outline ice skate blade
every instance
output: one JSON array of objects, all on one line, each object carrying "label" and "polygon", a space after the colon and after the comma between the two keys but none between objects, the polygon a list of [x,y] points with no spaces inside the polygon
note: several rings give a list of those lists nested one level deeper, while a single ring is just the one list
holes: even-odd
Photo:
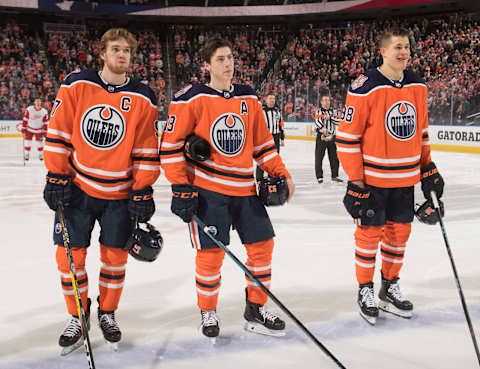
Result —
[{"label": "ice skate blade", "polygon": [[411,319],[413,310],[407,310],[407,311],[399,309],[392,304],[392,303],[380,300],[378,306],[378,308],[385,312],[407,319]]},{"label": "ice skate blade", "polygon": [[119,348],[119,342],[111,342],[107,340],[105,340],[106,344],[108,345],[111,350],[117,352]]},{"label": "ice skate blade", "polygon": [[77,342],[72,345],[71,346],[63,347],[60,354],[62,356],[66,356],[70,354],[76,350],[83,345],[83,340],[80,338]]},{"label": "ice skate blade", "polygon": [[246,320],[244,327],[245,330],[249,332],[254,333],[271,336],[277,337],[281,337],[286,335],[284,330],[275,330],[269,329],[262,325],[263,324],[247,321]]},{"label": "ice skate blade", "polygon": [[360,316],[366,320],[372,326],[376,324],[376,321],[377,317],[371,316],[369,316],[365,314],[361,311],[359,312]]}]

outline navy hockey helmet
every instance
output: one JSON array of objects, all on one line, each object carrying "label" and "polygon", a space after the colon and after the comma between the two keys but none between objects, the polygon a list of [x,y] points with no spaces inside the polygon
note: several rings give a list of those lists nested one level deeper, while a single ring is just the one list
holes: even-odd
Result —
[{"label": "navy hockey helmet", "polygon": [[[420,222],[431,225],[435,225],[438,221],[438,216],[437,218],[436,210],[431,199],[428,199],[421,205],[415,210],[415,215]],[[440,212],[442,219],[444,215],[444,205],[442,201],[438,200],[439,204]]]},{"label": "navy hockey helmet", "polygon": [[288,187],[286,182],[286,178],[284,176],[280,177],[271,177],[263,178],[259,181],[258,186],[259,197],[263,202],[265,206],[274,206],[283,205],[286,201],[288,197],[289,193]]},{"label": "navy hockey helmet", "polygon": [[138,223],[134,229],[126,244],[125,249],[128,250],[129,254],[137,260],[149,262],[156,260],[163,247],[163,239],[159,231],[150,223],[145,223],[147,230],[142,229]]}]

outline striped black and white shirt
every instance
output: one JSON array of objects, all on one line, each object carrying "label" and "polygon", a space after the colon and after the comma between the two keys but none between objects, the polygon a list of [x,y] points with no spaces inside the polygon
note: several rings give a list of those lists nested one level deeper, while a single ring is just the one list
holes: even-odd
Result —
[{"label": "striped black and white shirt", "polygon": [[269,131],[274,135],[280,134],[280,138],[283,140],[284,138],[283,121],[281,113],[279,109],[275,107],[270,108],[265,105],[264,104],[263,109],[265,117],[268,127]]},{"label": "striped black and white shirt", "polygon": [[317,133],[321,134],[321,130],[324,128],[330,133],[336,135],[337,126],[339,125],[340,121],[337,111],[331,108],[327,109],[320,107],[315,114],[316,119],[315,120],[314,125],[317,130]]}]

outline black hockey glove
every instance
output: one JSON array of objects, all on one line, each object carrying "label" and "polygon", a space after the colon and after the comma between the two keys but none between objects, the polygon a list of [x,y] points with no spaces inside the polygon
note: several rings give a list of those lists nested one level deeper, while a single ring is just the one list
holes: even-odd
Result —
[{"label": "black hockey glove", "polygon": [[186,157],[193,160],[202,162],[210,159],[211,149],[210,145],[208,141],[200,137],[193,135],[189,135],[185,141],[184,149],[184,153]]},{"label": "black hockey glove", "polygon": [[440,175],[436,166],[432,161],[426,166],[421,169],[421,188],[426,199],[431,199],[431,191],[435,191],[438,199],[440,199],[443,193],[444,186],[444,182],[442,176]]},{"label": "black hockey glove", "polygon": [[171,212],[180,217],[184,222],[189,223],[192,219],[193,215],[197,212],[199,202],[198,199],[198,191],[192,185],[186,184],[172,184],[172,193]]},{"label": "black hockey glove", "polygon": [[138,218],[138,222],[144,223],[151,219],[155,211],[155,205],[153,197],[153,190],[151,186],[138,190],[130,190],[129,195],[128,210],[132,219],[137,220]]},{"label": "black hockey glove", "polygon": [[375,213],[373,192],[368,188],[361,188],[349,181],[347,186],[347,190],[343,200],[344,205],[347,211],[354,219],[361,218],[364,213],[368,217],[373,217]]},{"label": "black hockey glove", "polygon": [[46,177],[46,183],[43,194],[44,199],[50,209],[55,211],[57,210],[58,202],[61,201],[64,206],[68,206],[70,202],[72,194],[72,179],[71,175],[56,174],[49,171]]}]

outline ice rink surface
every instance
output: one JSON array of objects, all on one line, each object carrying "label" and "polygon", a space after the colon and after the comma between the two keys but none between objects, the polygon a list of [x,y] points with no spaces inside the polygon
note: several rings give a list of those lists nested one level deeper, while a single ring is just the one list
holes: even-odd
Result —
[{"label": "ice rink surface", "polygon": [[[272,291],[348,369],[428,369],[479,368],[439,225],[427,226],[415,220],[400,281],[403,293],[415,304],[414,316],[409,320],[382,314],[373,328],[359,316],[356,305],[357,286],[354,271],[353,223],[341,204],[345,186],[330,183],[327,157],[324,162],[326,183],[320,186],[315,182],[313,164],[314,142],[289,140],[281,153],[297,185],[297,193],[287,206],[268,209],[277,234],[273,263]],[[300,368],[336,368],[335,364],[271,301],[269,307],[284,317],[287,324],[286,337],[276,338],[252,334],[243,331],[244,275],[237,265],[227,257],[224,262],[218,312],[221,319],[221,335],[214,346],[199,334],[200,315],[197,307],[194,280],[194,252],[191,248],[186,225],[170,213],[170,187],[163,175],[154,187],[157,210],[152,221],[161,231],[165,241],[164,249],[156,262],[148,264],[129,258],[126,283],[117,316],[123,335],[119,352],[111,352],[104,342],[97,324],[94,302],[90,334],[96,368],[134,369],[185,368],[207,369]],[[82,348],[64,359],[59,356],[58,338],[65,325],[67,317],[55,261],[55,249],[52,244],[53,215],[41,198],[46,170],[34,150],[25,168],[21,158],[21,140],[5,138],[0,141],[0,231],[1,237],[0,278],[2,289],[0,308],[0,368],[17,369],[89,368]],[[433,151],[432,156],[446,182],[444,200],[446,209],[445,226],[478,340],[480,332],[480,155]],[[96,227],[87,259],[91,299],[96,300],[99,264],[98,231]],[[233,231],[230,249],[244,261],[246,253]],[[381,256],[377,256],[376,283],[378,293]],[[420,190],[416,188],[416,202],[424,202]]]}]

